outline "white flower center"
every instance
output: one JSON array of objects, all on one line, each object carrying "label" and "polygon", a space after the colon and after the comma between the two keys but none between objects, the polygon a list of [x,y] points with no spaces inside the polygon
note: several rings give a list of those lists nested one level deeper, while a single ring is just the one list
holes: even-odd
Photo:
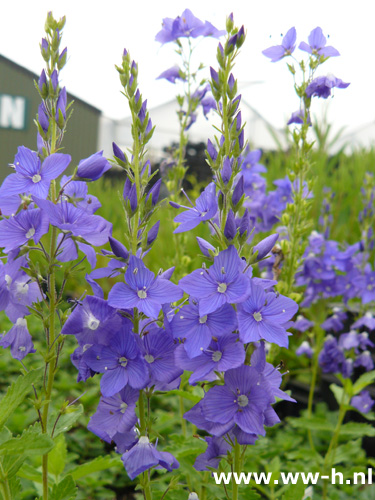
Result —
[{"label": "white flower center", "polygon": [[28,290],[29,290],[29,286],[27,283],[17,282],[16,285],[16,292],[23,295],[27,294]]},{"label": "white flower center", "polygon": [[248,397],[245,395],[240,395],[237,400],[238,404],[242,407],[246,407],[248,405],[249,401]]},{"label": "white flower center", "polygon": [[262,321],[262,316],[260,312],[255,312],[253,315],[254,319],[258,322]]},{"label": "white flower center", "polygon": [[146,445],[144,444],[149,444],[149,442],[150,442],[148,437],[146,436],[141,436],[139,439],[139,444]]},{"label": "white flower center", "polygon": [[12,282],[12,278],[8,275],[5,275],[5,280],[7,284],[8,288],[10,286]]},{"label": "white flower center", "polygon": [[100,323],[100,321],[92,315],[90,314],[88,318],[87,325],[87,327],[91,330],[95,330],[99,327]]},{"label": "white flower center", "polygon": [[215,362],[219,362],[221,360],[222,356],[222,352],[218,351],[215,351],[212,356],[212,360]]},{"label": "white flower center", "polygon": [[26,351],[26,347],[25,346],[21,346],[17,349],[21,352],[25,352]]},{"label": "white flower center", "polygon": [[27,327],[27,322],[25,318],[18,318],[16,322],[16,326]]},{"label": "white flower center", "polygon": [[26,236],[27,239],[29,239],[34,236],[35,232],[35,230],[32,226],[27,232],[25,236]]},{"label": "white flower center", "polygon": [[205,315],[199,318],[199,323],[202,324],[206,323],[207,319],[207,315]]},{"label": "white flower center", "polygon": [[225,293],[227,289],[227,284],[225,283],[220,283],[218,286],[217,291],[220,293]]},{"label": "white flower center", "polygon": [[127,403],[123,402],[120,406],[120,412],[124,414],[128,406]]},{"label": "white flower center", "polygon": [[145,358],[146,362],[150,364],[154,362],[155,360],[155,359],[152,355],[148,354],[146,356],[145,354],[144,360]]},{"label": "white flower center", "polygon": [[147,292],[144,290],[138,290],[138,292],[137,293],[139,298],[144,299],[147,297]]},{"label": "white flower center", "polygon": [[37,183],[41,181],[41,176],[38,174],[34,174],[36,175],[33,175],[32,179],[33,183]]},{"label": "white flower center", "polygon": [[126,367],[128,363],[128,362],[127,358],[123,357],[121,357],[120,359],[119,357],[119,362],[122,367]]}]

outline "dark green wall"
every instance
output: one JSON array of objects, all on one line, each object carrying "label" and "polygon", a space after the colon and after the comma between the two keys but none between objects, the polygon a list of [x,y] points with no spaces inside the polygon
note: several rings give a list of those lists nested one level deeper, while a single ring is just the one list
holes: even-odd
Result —
[{"label": "dark green wall", "polygon": [[[14,96],[21,96],[27,98],[27,104],[25,130],[19,130],[4,128],[0,128],[0,180],[13,171],[7,167],[9,163],[13,163],[18,146],[23,145],[36,151],[36,127],[33,122],[40,102],[40,97],[34,85],[34,80],[38,80],[38,76],[0,55],[0,94],[6,94]],[[81,159],[89,156],[97,151],[100,110],[68,94],[68,102],[74,100],[72,116],[68,123],[66,133],[62,144],[63,148],[62,152],[72,155],[72,166],[76,165]]]}]

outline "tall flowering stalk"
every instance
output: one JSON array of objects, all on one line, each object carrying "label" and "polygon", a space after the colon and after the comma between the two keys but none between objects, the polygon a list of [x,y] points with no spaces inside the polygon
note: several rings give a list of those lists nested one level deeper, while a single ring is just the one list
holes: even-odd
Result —
[{"label": "tall flowering stalk", "polygon": [[[278,370],[266,362],[264,340],[288,347],[287,321],[298,311],[295,302],[271,291],[276,281],[252,278],[252,264],[265,257],[271,250],[277,237],[267,238],[253,248],[245,245],[250,233],[250,214],[242,209],[245,196],[242,169],[245,149],[244,138],[244,126],[239,108],[241,96],[237,94],[237,83],[232,72],[238,52],[245,39],[245,29],[234,27],[233,16],[227,18],[227,36],[223,46],[220,42],[217,51],[218,70],[211,68],[211,88],[221,120],[221,135],[215,138],[214,144],[209,140],[207,146],[207,159],[215,177],[193,204],[189,208],[170,202],[173,207],[186,209],[174,219],[180,224],[176,232],[186,232],[205,221],[211,226],[213,244],[198,237],[199,248],[212,265],[208,268],[204,262],[201,268],[180,280],[179,285],[189,296],[189,304],[183,305],[173,317],[171,327],[174,337],[181,341],[175,353],[180,367],[193,372],[189,383],[204,381],[205,397],[185,415],[186,419],[211,435],[205,438],[208,445],[206,452],[197,458],[194,466],[198,470],[210,470],[218,467],[223,456],[235,473],[241,471],[246,446],[255,443],[259,435],[265,435],[264,425],[274,425],[279,420],[272,407],[276,394],[283,399],[292,399],[279,389],[282,377]],[[238,484],[232,483],[232,500],[239,499]]]},{"label": "tall flowering stalk", "polygon": [[[60,190],[57,186],[56,180],[71,163],[70,155],[59,152],[68,118],[67,113],[69,106],[65,87],[61,88],[59,84],[59,73],[66,63],[67,49],[60,51],[62,31],[65,24],[65,18],[56,21],[49,12],[45,25],[46,35],[39,46],[47,67],[42,72],[36,87],[42,99],[35,122],[38,130],[38,153],[20,145],[13,164],[16,171],[5,179],[0,189],[3,217],[0,223],[0,244],[7,256],[7,262],[0,267],[1,306],[15,326],[1,338],[0,345],[5,348],[10,347],[12,356],[20,361],[27,372],[25,356],[36,352],[27,327],[27,318],[30,314],[39,321],[45,336],[42,352],[37,353],[44,363],[44,375],[41,387],[34,383],[35,405],[44,442],[51,441],[42,458],[43,500],[47,500],[51,492],[48,470],[49,454],[57,423],[62,416],[71,410],[67,402],[59,409],[56,419],[51,425],[50,410],[53,394],[54,381],[65,338],[62,330],[68,311],[64,296],[64,289],[73,271],[78,272],[79,266],[86,257],[90,265],[94,266],[96,262],[95,252],[92,247],[106,244],[112,229],[111,224],[93,213],[101,205],[87,195],[87,187],[83,180],[91,181],[99,178],[110,166],[101,153],[97,153],[79,163],[71,177],[62,177]],[[74,193],[78,190],[83,196],[74,202]],[[59,485],[54,485],[53,492],[59,491]],[[79,257],[78,251],[85,253],[83,259]],[[75,490],[74,481],[71,488]]]}]

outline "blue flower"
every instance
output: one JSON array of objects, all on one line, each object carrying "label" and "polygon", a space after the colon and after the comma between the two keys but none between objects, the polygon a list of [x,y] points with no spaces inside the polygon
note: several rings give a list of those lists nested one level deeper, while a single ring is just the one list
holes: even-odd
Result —
[{"label": "blue flower", "polygon": [[291,27],[283,38],[281,45],[273,46],[261,52],[267,57],[271,58],[271,62],[276,62],[280,60],[284,57],[292,54],[295,49],[296,37],[296,31],[295,27]]},{"label": "blue flower", "polygon": [[356,408],[358,411],[365,414],[370,412],[375,403],[375,402],[370,396],[369,391],[362,391],[361,393],[353,397],[350,403],[352,407]]},{"label": "blue flower", "polygon": [[308,38],[309,45],[305,42],[300,42],[299,49],[307,52],[311,54],[320,56],[327,57],[339,56],[340,54],[334,47],[330,46],[326,46],[326,37],[324,36],[321,28],[318,27],[312,30]]},{"label": "blue flower", "polygon": [[20,211],[16,216],[1,220],[0,223],[0,248],[4,248],[5,253],[18,248],[32,240],[37,244],[42,236],[48,232],[49,228],[49,221],[47,216],[43,212],[43,211],[37,208]]},{"label": "blue flower", "polygon": [[124,453],[121,458],[124,464],[126,470],[130,478],[133,479],[143,472],[154,467],[160,466],[170,471],[179,467],[179,464],[175,458],[169,452],[159,452],[156,448],[156,446],[152,444],[147,436],[141,436],[139,439],[137,444],[133,446],[130,450]]},{"label": "blue flower", "polygon": [[110,292],[108,298],[109,305],[115,308],[126,309],[137,307],[139,311],[152,318],[157,318],[163,304],[176,301],[182,298],[183,294],[182,290],[176,285],[166,279],[159,276],[155,277],[154,273],[147,269],[142,260],[136,257],[130,256],[128,268],[125,274],[125,279],[126,283],[116,283]]},{"label": "blue flower", "polygon": [[311,82],[307,87],[305,92],[308,98],[316,96],[326,99],[331,95],[331,91],[333,87],[342,88],[347,88],[351,83],[344,83],[341,79],[337,78],[332,75],[328,75],[326,76],[320,76],[311,81]]},{"label": "blue flower", "polygon": [[32,339],[27,327],[27,323],[26,319],[22,318],[18,318],[14,326],[10,329],[8,333],[1,337],[0,346],[4,348],[10,347],[12,357],[18,360],[22,360],[27,354],[36,352],[33,345]]},{"label": "blue flower", "polygon": [[124,325],[121,330],[117,331],[109,340],[109,345],[94,345],[85,352],[83,358],[84,362],[95,372],[104,373],[101,379],[100,385],[103,396],[108,397],[112,396],[121,390],[128,384],[135,389],[141,389],[145,387],[149,381],[147,365],[142,356],[137,344],[135,335],[131,332],[128,325]]},{"label": "blue flower", "polygon": [[77,173],[76,174],[77,178],[86,179],[84,180],[94,181],[100,178],[105,172],[111,168],[110,164],[104,156],[103,158],[103,151],[95,153],[89,157],[80,161],[78,165]]},{"label": "blue flower", "polygon": [[43,199],[47,198],[51,180],[55,179],[64,172],[71,160],[71,156],[66,154],[59,153],[55,153],[47,157],[42,163],[37,153],[23,146],[20,146],[14,160],[14,165],[16,173],[9,175],[4,181],[0,189],[0,196],[25,193],[26,194],[31,194]]},{"label": "blue flower", "polygon": [[243,302],[249,296],[250,290],[250,281],[248,276],[243,273],[243,262],[240,258],[235,247],[231,245],[229,248],[221,252],[214,259],[214,263],[209,270],[205,269],[199,269],[194,271],[180,280],[179,285],[184,291],[199,300],[199,316],[204,316],[215,311],[227,303],[232,304]]},{"label": "blue flower", "polygon": [[245,343],[257,341],[263,339],[269,342],[274,343],[282,347],[288,347],[288,333],[285,328],[286,323],[291,319],[298,310],[298,306],[293,300],[281,295],[277,295],[273,292],[266,293],[261,286],[252,283],[250,296],[247,300],[238,306],[238,321],[239,325],[240,339]]}]

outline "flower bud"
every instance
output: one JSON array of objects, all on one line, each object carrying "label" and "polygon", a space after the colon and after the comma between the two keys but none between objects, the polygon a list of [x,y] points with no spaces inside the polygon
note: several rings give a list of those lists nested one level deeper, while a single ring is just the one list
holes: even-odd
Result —
[{"label": "flower bud", "polygon": [[250,215],[248,209],[246,209],[240,223],[239,232],[240,232],[240,236],[244,236],[243,235],[250,230]]},{"label": "flower bud", "polygon": [[115,142],[113,142],[112,145],[114,156],[120,160],[125,163],[127,163],[125,155],[123,151],[119,148]]},{"label": "flower bud", "polygon": [[38,121],[44,132],[45,134],[48,130],[49,126],[49,120],[47,114],[46,109],[43,103],[43,102],[39,105],[38,110]]},{"label": "flower bud", "polygon": [[236,235],[237,230],[234,213],[231,209],[228,214],[228,215],[224,230],[224,236],[229,240],[233,240]]},{"label": "flower bud", "polygon": [[253,249],[253,253],[258,252],[257,256],[257,260],[259,260],[265,257],[271,251],[279,237],[279,236],[278,232],[274,234],[269,236],[260,241],[257,245],[255,245]]},{"label": "flower bud", "polygon": [[218,73],[211,67],[210,66],[210,71],[211,77],[213,84],[215,87],[220,88],[220,83]]},{"label": "flower bud", "polygon": [[43,59],[47,62],[49,59],[50,53],[48,41],[44,38],[42,38],[42,41],[40,45],[40,48]]},{"label": "flower bud", "polygon": [[239,49],[243,44],[245,40],[245,35],[244,26],[241,26],[240,30],[238,31],[236,45],[237,49]]},{"label": "flower bud", "polygon": [[48,97],[48,91],[47,80],[46,75],[44,70],[43,70],[40,76],[38,83],[39,90],[42,98],[45,99]]},{"label": "flower bud", "polygon": [[105,172],[111,168],[111,166],[105,157],[103,157],[103,151],[100,151],[83,160],[80,161],[77,170],[76,176],[83,179],[94,181],[100,178]]},{"label": "flower bud", "polygon": [[211,160],[214,161],[216,160],[218,155],[216,150],[214,146],[210,140],[211,139],[208,139],[207,144],[207,152]]},{"label": "flower bud", "polygon": [[52,87],[54,92],[56,92],[58,85],[58,74],[56,70],[54,70],[51,76],[51,81]]},{"label": "flower bud", "polygon": [[125,246],[120,242],[113,238],[114,237],[109,236],[109,242],[114,255],[120,258],[127,259],[128,259],[129,255],[129,253]]},{"label": "flower bud", "polygon": [[163,179],[159,179],[152,187],[149,192],[148,195],[147,200],[150,196],[151,197],[152,203],[152,207],[153,207],[157,204],[159,197],[162,180]]},{"label": "flower bud", "polygon": [[61,53],[59,57],[57,65],[59,70],[60,70],[65,66],[67,58],[67,48],[65,48]]},{"label": "flower bud", "polygon": [[151,246],[156,239],[158,234],[160,223],[160,219],[149,231],[147,237],[147,246]]},{"label": "flower bud", "polygon": [[226,21],[226,30],[229,34],[233,29],[234,23],[233,14],[232,12],[227,18]]},{"label": "flower bud", "polygon": [[233,191],[232,198],[232,203],[236,210],[236,207],[239,202],[244,194],[244,179],[242,175],[241,175]]},{"label": "flower bud", "polygon": [[231,162],[228,156],[224,158],[223,167],[221,171],[221,177],[224,184],[227,185],[229,181],[231,178],[232,173],[232,169]]},{"label": "flower bud", "polygon": [[215,250],[215,248],[208,242],[202,238],[200,237],[196,237],[199,247],[202,253],[207,257],[212,257],[212,254],[211,256],[210,251],[214,252]]}]

